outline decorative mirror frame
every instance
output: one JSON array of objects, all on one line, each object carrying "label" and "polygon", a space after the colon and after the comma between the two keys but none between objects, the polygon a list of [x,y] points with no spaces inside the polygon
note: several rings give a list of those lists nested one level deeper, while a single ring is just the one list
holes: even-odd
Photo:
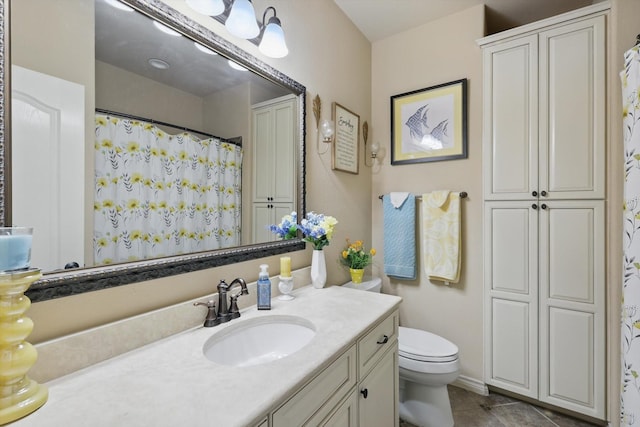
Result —
[{"label": "decorative mirror frame", "polygon": [[[26,293],[32,302],[36,302],[180,274],[305,249],[305,243],[300,239],[294,239],[184,255],[154,259],[144,261],[45,274],[42,279],[32,285]],[[120,0],[152,18],[164,23],[200,43],[239,63],[252,71],[289,89],[299,97],[299,145],[297,161],[298,198],[298,212],[300,217],[305,211],[305,125],[306,87],[253,56],[158,0]],[[0,87],[0,225],[10,224],[11,182],[11,165],[5,161],[11,158],[10,143],[11,128],[10,23],[10,0],[0,0]]]}]

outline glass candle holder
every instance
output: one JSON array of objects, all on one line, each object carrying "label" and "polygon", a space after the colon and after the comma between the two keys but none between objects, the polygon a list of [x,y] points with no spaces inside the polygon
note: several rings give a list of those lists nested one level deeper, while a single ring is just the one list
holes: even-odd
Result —
[{"label": "glass candle holder", "polygon": [[27,269],[30,268],[33,227],[0,227],[0,272],[7,272]]}]

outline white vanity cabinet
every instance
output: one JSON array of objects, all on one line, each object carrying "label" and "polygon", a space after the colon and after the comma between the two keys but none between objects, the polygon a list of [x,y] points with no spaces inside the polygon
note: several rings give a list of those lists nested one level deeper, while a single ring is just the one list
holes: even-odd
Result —
[{"label": "white vanity cabinet", "polygon": [[252,194],[253,242],[257,243],[277,239],[265,226],[278,223],[281,217],[295,210],[296,202],[295,190],[297,145],[296,140],[297,98],[291,95],[252,105],[252,153],[253,169]]},{"label": "white vanity cabinet", "polygon": [[483,121],[484,226],[485,380],[487,384],[599,419],[605,418],[605,227],[604,208],[606,128],[605,119],[606,25],[608,5],[599,4],[488,37],[479,42],[483,49],[484,96]]},{"label": "white vanity cabinet", "polygon": [[398,361],[397,357],[398,312],[396,310],[368,331],[352,346],[306,385],[292,395],[288,400],[271,414],[271,427],[333,426],[357,427],[392,427],[398,425]]}]

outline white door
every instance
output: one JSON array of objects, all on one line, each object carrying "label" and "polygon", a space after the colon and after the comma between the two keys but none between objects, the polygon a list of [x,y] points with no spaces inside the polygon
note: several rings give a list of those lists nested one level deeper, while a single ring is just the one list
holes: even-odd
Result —
[{"label": "white door", "polygon": [[539,189],[541,196],[545,191],[547,199],[589,199],[604,198],[605,144],[605,120],[606,114],[605,81],[605,16],[599,16],[540,33],[540,158]]},{"label": "white door", "polygon": [[532,197],[532,192],[538,190],[538,84],[537,76],[538,64],[537,36],[533,35],[493,46],[483,49],[484,60],[484,80],[483,133],[484,191],[485,199],[523,199]]},{"label": "white door", "polygon": [[605,415],[605,316],[604,201],[551,201],[541,204],[540,217],[540,400],[558,406],[602,419]]},{"label": "white door", "polygon": [[85,143],[84,86],[13,65],[12,70],[12,88],[11,191],[12,197],[11,204],[13,225],[34,226],[31,265],[45,271],[63,269],[66,263],[74,261],[83,267],[85,238],[84,233],[84,190],[85,180],[84,163]]},{"label": "white door", "polygon": [[538,204],[530,201],[494,201],[485,203],[485,271],[485,379],[488,384],[523,395],[538,398]]}]

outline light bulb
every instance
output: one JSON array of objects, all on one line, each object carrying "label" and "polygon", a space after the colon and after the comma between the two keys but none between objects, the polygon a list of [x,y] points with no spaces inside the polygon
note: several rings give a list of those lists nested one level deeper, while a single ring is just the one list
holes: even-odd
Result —
[{"label": "light bulb", "polygon": [[283,30],[279,19],[275,17],[272,17],[266,26],[258,49],[265,55],[272,58],[280,58],[285,57],[288,53]]},{"label": "light bulb", "polygon": [[260,30],[257,23],[253,6],[249,0],[234,0],[230,13],[225,25],[228,31],[234,36],[246,39],[252,39],[259,35]]},{"label": "light bulb", "polygon": [[334,132],[334,126],[333,121],[323,119],[320,124],[320,133],[322,134],[323,138],[323,142],[327,142],[327,143],[331,142]]},{"label": "light bulb", "polygon": [[377,142],[373,142],[370,147],[371,156],[374,157],[376,156],[380,148],[379,144]]}]

